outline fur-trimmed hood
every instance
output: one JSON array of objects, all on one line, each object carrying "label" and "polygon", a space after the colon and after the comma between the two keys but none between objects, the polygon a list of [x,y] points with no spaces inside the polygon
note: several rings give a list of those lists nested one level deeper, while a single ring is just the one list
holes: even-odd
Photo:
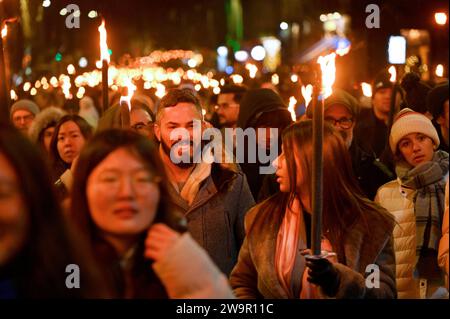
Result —
[{"label": "fur-trimmed hood", "polygon": [[48,107],[43,110],[38,114],[36,116],[32,124],[29,129],[29,136],[33,143],[38,143],[39,137],[42,131],[49,127],[53,125],[56,126],[57,122],[67,113],[65,111],[59,108],[55,107]]}]

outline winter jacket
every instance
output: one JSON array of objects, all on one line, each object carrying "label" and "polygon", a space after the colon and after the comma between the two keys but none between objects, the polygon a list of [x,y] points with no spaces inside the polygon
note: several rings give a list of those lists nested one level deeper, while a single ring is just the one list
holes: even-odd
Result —
[{"label": "winter jacket", "polygon": [[444,271],[446,275],[446,283],[447,291],[449,288],[449,283],[448,279],[449,271],[449,184],[448,180],[446,185],[445,206],[445,210],[443,218],[442,227],[442,236],[440,240],[439,246],[438,261],[439,265]]},{"label": "winter jacket", "polygon": [[[357,222],[348,233],[343,244],[344,258],[347,264],[333,263],[341,278],[336,298],[396,298],[395,275],[395,264],[391,233],[393,228],[393,221],[389,217],[387,212],[378,214],[373,212],[367,212],[370,223],[370,230],[361,222]],[[246,237],[240,252],[238,262],[230,276],[230,282],[236,297],[247,299],[264,298],[277,299],[290,297],[279,282],[275,267],[275,249],[279,230],[283,217],[281,212],[260,212],[260,203],[251,210],[247,213],[245,222],[246,230]],[[380,288],[366,289],[367,265],[375,264],[379,266],[380,274]],[[303,280],[306,274],[302,274]]]},{"label": "winter jacket", "polygon": [[379,187],[386,183],[394,178],[393,173],[373,154],[365,152],[360,146],[353,142],[349,150],[352,162],[352,169],[360,187],[369,199],[373,200]]},{"label": "winter jacket", "polygon": [[361,146],[364,151],[369,154],[374,154],[390,171],[394,171],[395,167],[392,154],[388,146],[388,129],[385,123],[377,118],[374,113],[372,108],[362,108],[356,123],[354,130],[354,138],[356,143]]},{"label": "winter jacket", "polygon": [[244,217],[249,208],[255,204],[244,174],[236,166],[213,163],[210,174],[200,185],[198,192],[190,206],[170,184],[168,190],[174,204],[186,217],[188,230],[192,236],[206,251],[222,272],[228,276],[237,261],[238,253],[244,238]]},{"label": "winter jacket", "polygon": [[393,215],[397,223],[393,231],[394,241],[394,247],[396,258],[396,278],[398,294],[398,299],[424,298],[427,296],[426,289],[420,290],[420,278],[415,278],[414,274],[417,261],[416,258],[416,221],[414,205],[414,199],[417,191],[402,186],[400,180],[396,179],[382,186],[378,191],[375,200]]},{"label": "winter jacket", "polygon": [[399,299],[410,298],[418,298],[419,296],[413,278],[413,274],[416,261],[416,225],[414,209],[414,202],[415,190],[402,187],[398,180],[394,180],[384,185],[378,190],[375,201],[388,210],[394,217],[397,223],[393,231],[394,241],[394,247],[396,258],[396,277],[398,296]]}]

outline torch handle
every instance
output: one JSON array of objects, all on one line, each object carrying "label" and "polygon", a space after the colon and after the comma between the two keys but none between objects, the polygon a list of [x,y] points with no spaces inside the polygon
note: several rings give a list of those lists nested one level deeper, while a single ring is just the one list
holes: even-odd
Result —
[{"label": "torch handle", "polygon": [[322,218],[323,202],[323,140],[324,118],[323,112],[324,110],[324,100],[318,101],[318,93],[313,94],[313,123],[312,127],[313,131],[313,152],[312,156],[313,158],[312,169],[313,173],[312,180],[312,220],[311,243],[311,250],[313,255],[321,255]]},{"label": "torch handle", "polygon": [[108,61],[104,60],[102,60],[102,96],[103,100],[102,107],[102,113],[103,113],[108,109],[109,105],[109,100],[108,81]]},{"label": "torch handle", "polygon": [[129,129],[130,127],[130,113],[128,104],[125,102],[121,102],[120,105],[120,109],[121,127],[123,129]]}]

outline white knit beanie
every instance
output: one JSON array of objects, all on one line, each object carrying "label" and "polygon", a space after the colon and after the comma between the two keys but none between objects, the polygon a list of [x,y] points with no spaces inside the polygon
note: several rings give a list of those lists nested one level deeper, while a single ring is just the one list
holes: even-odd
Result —
[{"label": "white knit beanie", "polygon": [[421,133],[427,136],[432,139],[435,144],[436,149],[439,146],[440,142],[437,131],[430,120],[424,115],[420,113],[414,111],[408,108],[404,108],[398,113],[392,126],[390,135],[389,140],[390,148],[395,155],[397,149],[397,145],[400,140],[405,136],[411,133]]}]

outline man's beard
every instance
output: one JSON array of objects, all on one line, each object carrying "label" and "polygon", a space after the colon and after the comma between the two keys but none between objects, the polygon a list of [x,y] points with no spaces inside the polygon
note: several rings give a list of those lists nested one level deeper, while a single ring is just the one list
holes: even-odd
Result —
[{"label": "man's beard", "polygon": [[341,131],[338,133],[340,133],[344,141],[344,143],[347,149],[349,149],[352,143],[353,138],[349,136],[351,134],[346,131]]},{"label": "man's beard", "polygon": [[[190,161],[187,163],[186,163],[182,161],[178,163],[176,163],[172,162],[179,167],[183,169],[192,168],[190,167],[194,166],[193,160],[193,156],[191,154],[190,156]],[[171,154],[171,148],[162,138],[161,140],[161,145],[163,150],[166,155],[170,158]],[[192,146],[192,143],[191,144]]]}]

